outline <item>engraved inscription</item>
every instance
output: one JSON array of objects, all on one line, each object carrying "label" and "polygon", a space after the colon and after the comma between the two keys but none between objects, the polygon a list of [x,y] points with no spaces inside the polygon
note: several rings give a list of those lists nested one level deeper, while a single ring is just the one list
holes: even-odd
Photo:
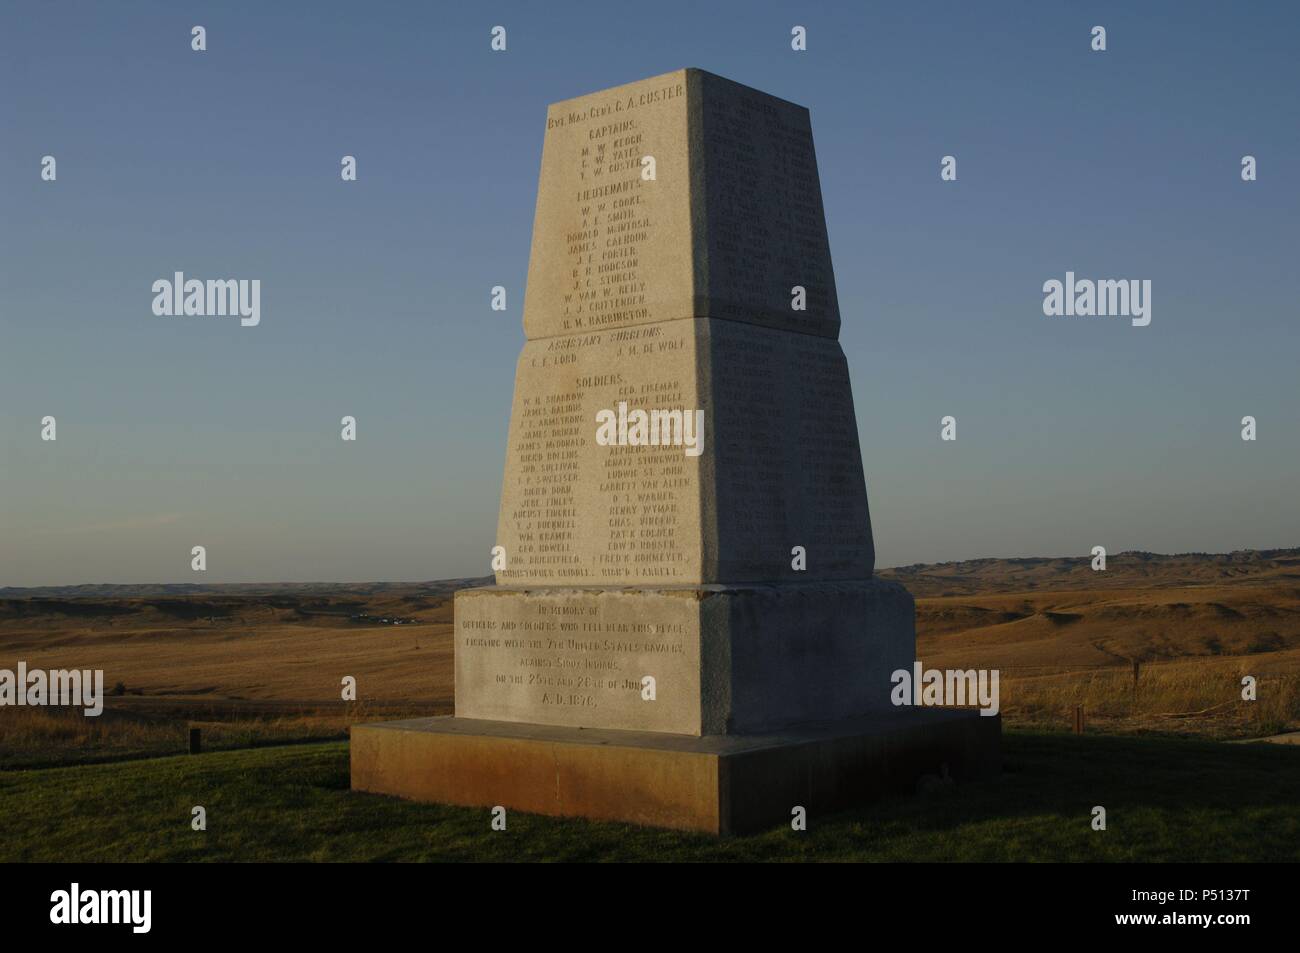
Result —
[{"label": "engraved inscription", "polygon": [[[525,328],[530,338],[633,325],[689,316],[692,297],[690,247],[681,237],[689,234],[689,182],[686,111],[686,75],[684,71],[551,106],[543,154],[543,167],[525,307]],[[643,179],[641,159],[650,154],[657,159],[657,179]]]},{"label": "engraved inscription", "polygon": [[[467,593],[456,600],[457,716],[583,726],[638,727],[648,730],[699,732],[699,639],[697,601],[682,596],[569,590],[558,595]],[[657,698],[649,700],[642,696],[642,680],[647,675],[655,678]]]},{"label": "engraved inscription", "polygon": [[528,342],[519,364],[498,539],[509,555],[508,568],[496,574],[500,584],[667,583],[698,581],[700,571],[699,460],[676,446],[599,446],[594,439],[597,411],[617,407],[620,401],[642,408],[697,407],[695,322],[680,321]]},{"label": "engraved inscription", "polygon": [[[806,109],[701,71],[684,70],[551,106],[547,121],[524,314],[525,331],[530,339],[694,317],[713,317],[837,337],[839,314],[810,124]],[[791,310],[791,287],[806,288],[807,310]],[[653,181],[642,177],[641,159],[653,155],[657,172]]]}]

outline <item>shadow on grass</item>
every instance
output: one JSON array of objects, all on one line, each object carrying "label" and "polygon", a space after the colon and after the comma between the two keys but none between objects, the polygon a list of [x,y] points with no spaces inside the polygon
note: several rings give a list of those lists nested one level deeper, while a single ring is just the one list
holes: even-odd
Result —
[{"label": "shadow on grass", "polygon": [[[348,746],[339,742],[102,765],[0,773],[0,825],[9,833],[0,849],[0,860],[337,861],[1240,861],[1300,859],[1300,749],[1160,739],[1009,732],[1004,739],[1004,772],[1000,779],[948,788],[933,796],[886,799],[848,812],[810,817],[806,833],[780,827],[751,837],[723,838],[510,812],[506,831],[492,831],[489,810],[427,805],[349,791]],[[199,804],[207,810],[208,830],[191,830],[192,808]],[[1106,809],[1107,831],[1092,830],[1093,806]]]}]

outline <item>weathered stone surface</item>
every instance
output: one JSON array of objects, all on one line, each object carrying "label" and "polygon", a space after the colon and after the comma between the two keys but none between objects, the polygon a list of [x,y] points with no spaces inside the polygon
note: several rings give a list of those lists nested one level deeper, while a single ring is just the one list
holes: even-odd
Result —
[{"label": "weathered stone surface", "polygon": [[[693,155],[692,171],[697,175],[692,192],[697,296],[694,314],[838,338],[840,317],[808,109],[707,72],[686,69],[692,105]],[[807,295],[806,311],[791,310],[791,289],[802,285]]]},{"label": "weathered stone surface", "polygon": [[[839,315],[807,109],[702,71],[688,69],[556,104],[548,113],[524,316],[528,341],[519,360],[497,543],[505,549],[508,567],[496,575],[502,585],[683,584],[865,579],[873,574],[874,552],[850,384],[838,337]],[[677,446],[600,446],[596,440],[597,413],[620,409],[703,414],[702,455]],[[791,288],[805,287],[808,310],[792,310]],[[641,157],[654,156],[655,179],[643,179]],[[805,570],[792,567],[795,546],[808,552]]]},{"label": "weathered stone surface", "polygon": [[[807,110],[698,70],[684,70],[555,105],[549,110],[525,310],[526,343],[518,365],[497,541],[508,560],[496,582],[522,591],[488,589],[457,595],[457,712],[464,717],[697,734],[742,732],[860,714],[886,705],[889,672],[912,661],[912,606],[903,590],[871,583],[874,553],[848,370],[837,338],[839,317]],[[637,439],[624,414],[679,414],[675,440]],[[620,446],[597,436],[600,417],[618,412]],[[793,285],[808,289],[808,311],[791,310]],[[657,701],[641,700],[641,679],[657,679]],[[656,159],[654,180],[642,177],[642,155]]]},{"label": "weathered stone surface", "polygon": [[[799,106],[698,69],[685,69],[551,105],[548,112],[524,313],[525,331],[530,339],[693,317],[713,317],[838,337],[839,315],[808,111]],[[809,308],[798,313],[790,308],[792,286],[806,287]],[[641,159],[655,158],[655,180],[643,179]]]},{"label": "weathered stone surface", "polygon": [[[692,317],[695,299],[687,90],[687,70],[679,71],[555,104],[548,110],[524,309],[524,327],[529,340]],[[641,158],[655,156],[656,181],[643,181]]]},{"label": "weathered stone surface", "polygon": [[[499,585],[688,584],[865,579],[871,577],[875,558],[848,368],[837,341],[717,319],[676,321],[527,342],[518,365],[497,542],[507,550],[507,569],[496,574]],[[617,409],[621,401],[633,409],[703,411],[702,454],[692,456],[681,446],[600,446],[595,439],[597,412]],[[807,551],[806,569],[795,571],[791,554],[796,545]]]},{"label": "weathered stone surface", "polygon": [[701,339],[694,321],[673,322],[527,342],[518,365],[497,540],[507,553],[507,570],[497,572],[497,583],[517,585],[628,584],[635,582],[687,583],[704,581],[701,466],[711,438],[705,421],[705,454],[690,456],[682,446],[602,446],[595,443],[596,415],[601,409],[617,410],[620,401],[642,408],[701,408],[698,366]]},{"label": "weathered stone surface", "polygon": [[719,587],[701,602],[703,704],[705,733],[747,734],[777,730],[802,723],[821,722],[890,710],[891,673],[908,667],[914,659],[914,603],[910,593],[896,583],[873,579],[869,581]]},{"label": "weathered stone surface", "polygon": [[[543,588],[524,590],[489,587],[455,593],[455,696],[457,717],[585,727],[595,726],[690,734],[701,734],[700,591],[687,588],[672,590]],[[655,702],[641,700],[642,678],[655,676],[658,687]]]},{"label": "weathered stone surface", "polygon": [[[702,582],[861,580],[873,576],[874,545],[847,362],[838,341],[724,321],[699,321],[705,354],[700,366],[700,391],[711,438],[711,453],[703,458],[701,506],[704,552]],[[807,555],[805,569],[793,569],[792,549],[801,546]]]},{"label": "weathered stone surface", "polygon": [[[456,713],[458,717],[594,728],[642,730],[697,735],[761,732],[796,724],[856,716],[889,708],[890,673],[912,666],[914,613],[912,597],[897,583],[871,580],[801,584],[640,588],[492,587],[459,591],[455,598]],[[643,678],[654,678],[655,700],[643,698]]]}]

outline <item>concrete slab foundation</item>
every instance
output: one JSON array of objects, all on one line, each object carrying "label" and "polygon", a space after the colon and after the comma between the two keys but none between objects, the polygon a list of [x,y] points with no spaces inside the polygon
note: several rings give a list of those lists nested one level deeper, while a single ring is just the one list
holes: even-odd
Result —
[{"label": "concrete slab foundation", "polygon": [[357,725],[351,729],[351,783],[353,790],[397,796],[413,800],[512,810],[562,817],[574,816],[717,834],[746,833],[789,822],[793,806],[806,807],[810,818],[887,794],[914,792],[923,776],[950,777],[957,782],[993,777],[1000,771],[1000,719],[965,710],[904,709],[894,712],[759,735],[699,737],[608,729],[587,729],[446,717]]}]

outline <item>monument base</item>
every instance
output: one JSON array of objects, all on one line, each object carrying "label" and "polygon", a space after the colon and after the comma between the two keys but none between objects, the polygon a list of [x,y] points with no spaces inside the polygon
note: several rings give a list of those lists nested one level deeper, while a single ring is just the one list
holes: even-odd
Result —
[{"label": "monument base", "polygon": [[[837,721],[891,709],[892,672],[912,670],[915,658],[914,601],[900,584],[874,578],[800,583],[601,587],[487,587],[459,590],[455,595],[455,715],[468,719],[696,735],[768,734],[789,725]],[[645,676],[655,679],[654,701],[642,695]]]},{"label": "monument base", "polygon": [[793,807],[802,806],[812,815],[842,809],[885,794],[913,792],[926,775],[963,781],[995,776],[1000,770],[1000,716],[985,717],[972,710],[909,709],[818,725],[801,726],[767,734],[699,737],[608,729],[586,729],[447,717],[354,725],[351,732],[351,783],[353,790],[392,795],[415,800],[612,821],[719,834],[744,833],[790,822]]}]

